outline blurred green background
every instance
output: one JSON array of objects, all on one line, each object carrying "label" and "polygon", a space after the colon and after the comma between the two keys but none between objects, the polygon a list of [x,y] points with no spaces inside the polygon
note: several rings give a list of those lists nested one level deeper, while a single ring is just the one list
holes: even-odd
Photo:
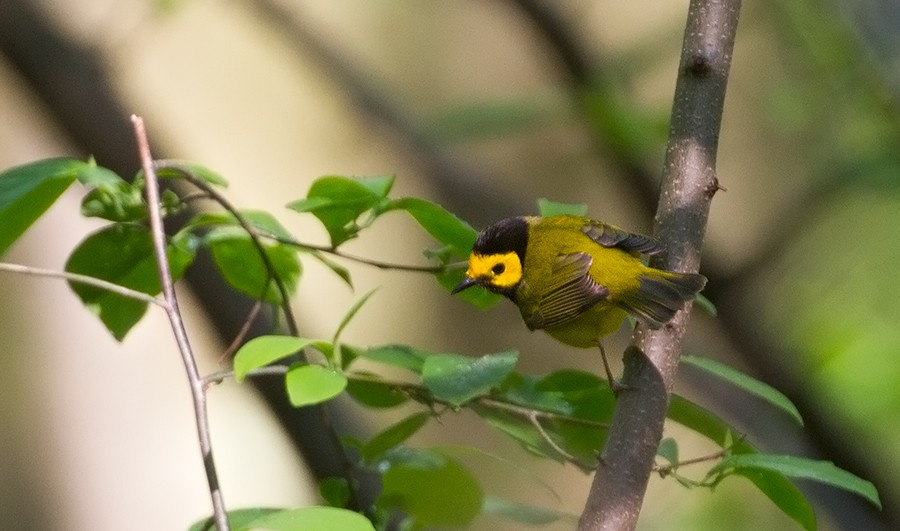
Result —
[{"label": "blurred green background", "polygon": [[[230,179],[228,195],[239,206],[274,211],[302,241],[325,242],[321,228],[282,209],[321,174],[397,175],[396,195],[419,195],[439,202],[479,228],[503,216],[534,212],[537,197],[589,204],[589,215],[638,231],[650,231],[687,5],[675,0],[432,2],[412,1],[2,0],[0,18],[0,168],[50,156],[88,156],[127,175],[138,169],[127,118],[136,112],[146,119],[157,154],[196,160]],[[717,161],[722,191],[714,198],[702,269],[710,279],[706,294],[720,310],[717,319],[695,312],[686,350],[737,366],[785,392],[798,406],[808,425],[800,431],[781,414],[687,368],[679,376],[678,390],[726,417],[763,450],[825,458],[877,484],[885,506],[881,513],[844,492],[805,485],[825,530],[900,528],[900,365],[900,284],[895,266],[900,260],[900,4],[889,0],[765,0],[745,3],[735,48]],[[119,346],[61,284],[0,275],[0,420],[0,529],[178,529],[208,511],[183,380],[161,316],[152,316]],[[570,365],[598,371],[597,359],[527,332],[510,304],[481,313],[441,292],[432,279],[352,265],[357,294],[310,264],[295,304],[305,335],[327,337],[358,294],[383,286],[345,336],[358,344],[406,342],[433,350],[476,354],[516,347],[522,351],[521,371],[539,373]],[[300,504],[314,499],[288,440],[246,388],[226,384],[211,394],[214,428],[228,506]],[[641,529],[784,529],[794,525],[746,482],[730,478],[714,492],[684,490],[673,481],[653,479],[642,517]],[[578,514],[591,479],[569,467],[535,461],[500,436],[462,414],[428,429],[416,444],[479,444],[521,462],[556,488],[561,500],[507,471],[483,467],[486,490]],[[96,225],[79,220],[74,189],[3,260],[61,270],[67,253]],[[377,259],[420,264],[428,241],[404,219],[380,223],[347,250]],[[190,312],[210,371],[223,347],[209,322],[224,330],[221,306],[199,296]],[[398,418],[349,408],[346,428],[365,434]],[[683,456],[711,448],[672,425],[666,434],[684,438]],[[475,529],[517,528],[483,517]],[[607,348],[621,350],[629,339],[624,331]],[[566,521],[547,529],[572,528]]]}]

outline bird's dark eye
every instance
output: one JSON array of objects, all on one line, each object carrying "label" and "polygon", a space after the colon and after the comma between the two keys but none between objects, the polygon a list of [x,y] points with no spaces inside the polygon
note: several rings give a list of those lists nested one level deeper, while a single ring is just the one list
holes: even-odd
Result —
[{"label": "bird's dark eye", "polygon": [[496,275],[498,275],[502,274],[505,270],[505,264],[499,263],[495,265],[494,265],[492,269],[492,273]]}]

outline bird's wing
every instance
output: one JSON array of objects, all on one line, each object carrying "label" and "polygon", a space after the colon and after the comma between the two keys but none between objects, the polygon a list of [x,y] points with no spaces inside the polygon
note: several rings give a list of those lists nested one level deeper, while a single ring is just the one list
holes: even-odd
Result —
[{"label": "bird's wing", "polygon": [[593,258],[588,254],[579,252],[557,256],[553,264],[550,277],[541,294],[538,312],[525,321],[531,329],[550,327],[568,322],[609,296],[609,290],[592,279],[589,273]]},{"label": "bird's wing", "polygon": [[599,245],[609,248],[615,247],[647,255],[654,255],[662,252],[666,249],[662,244],[653,238],[628,232],[618,227],[597,221],[591,221],[582,227],[582,232]]}]

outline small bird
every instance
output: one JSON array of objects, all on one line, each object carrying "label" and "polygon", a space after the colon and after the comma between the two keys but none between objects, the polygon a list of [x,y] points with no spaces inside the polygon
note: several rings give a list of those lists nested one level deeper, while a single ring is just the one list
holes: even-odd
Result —
[{"label": "small bird", "polygon": [[664,271],[646,266],[639,256],[662,253],[664,247],[652,238],[627,232],[615,226],[587,218],[569,215],[547,217],[526,216],[503,219],[488,227],[479,234],[473,247],[464,279],[452,290],[453,295],[476,285],[507,297],[518,306],[526,326],[531,330],[541,329],[562,343],[583,348],[599,347],[611,388],[616,392],[620,389],[612,376],[601,341],[603,337],[618,330],[628,314],[655,330],[671,320],[677,311],[705,286],[707,279],[699,274]]}]

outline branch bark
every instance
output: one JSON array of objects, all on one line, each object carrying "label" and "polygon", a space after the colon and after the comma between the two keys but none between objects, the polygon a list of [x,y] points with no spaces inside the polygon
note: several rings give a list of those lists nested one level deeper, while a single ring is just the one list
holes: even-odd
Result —
[{"label": "branch bark", "polygon": [[[715,170],[717,148],[727,80],[741,2],[737,0],[692,0],[689,7],[673,107],[666,157],[654,230],[656,237],[667,244],[668,253],[654,260],[652,265],[674,271],[697,271],[712,197],[719,188]],[[581,531],[635,529],[658,445],[661,439],[670,394],[675,381],[683,336],[691,309],[689,304],[663,329],[652,331],[639,326],[635,333],[633,346],[626,351],[623,383],[628,387],[620,394],[607,441],[579,525]]]}]

